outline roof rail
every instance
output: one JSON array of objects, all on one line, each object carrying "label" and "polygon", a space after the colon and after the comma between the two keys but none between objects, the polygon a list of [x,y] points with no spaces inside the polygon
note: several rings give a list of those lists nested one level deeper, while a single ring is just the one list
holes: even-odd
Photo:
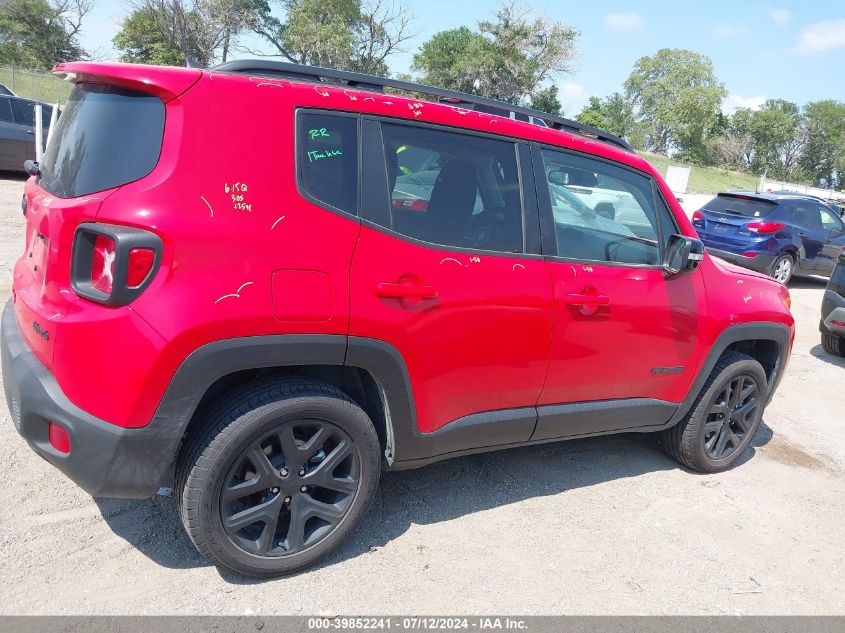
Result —
[{"label": "roof rail", "polygon": [[387,88],[419,93],[437,97],[442,100],[467,105],[469,109],[475,109],[508,117],[511,113],[527,118],[532,117],[543,121],[550,127],[615,145],[629,152],[634,152],[627,142],[613,134],[585,124],[537,110],[471,94],[411,82],[354,72],[269,60],[251,60],[247,59],[226,62],[210,69],[214,71],[259,75],[314,82],[333,80],[357,89],[383,92]]}]

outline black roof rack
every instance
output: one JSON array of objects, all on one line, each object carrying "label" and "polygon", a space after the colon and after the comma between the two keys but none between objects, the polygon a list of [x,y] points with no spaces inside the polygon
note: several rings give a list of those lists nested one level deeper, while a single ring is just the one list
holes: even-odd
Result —
[{"label": "black roof rack", "polygon": [[550,127],[612,144],[628,151],[634,152],[627,142],[613,134],[585,124],[537,110],[484,97],[411,82],[354,72],[269,60],[235,60],[213,67],[211,71],[252,74],[262,76],[278,77],[302,81],[321,82],[332,80],[357,89],[384,92],[384,88],[389,88],[435,96],[450,103],[464,105],[468,108],[494,114],[499,114],[508,117],[511,112],[518,118],[528,120],[532,117],[543,121]]}]

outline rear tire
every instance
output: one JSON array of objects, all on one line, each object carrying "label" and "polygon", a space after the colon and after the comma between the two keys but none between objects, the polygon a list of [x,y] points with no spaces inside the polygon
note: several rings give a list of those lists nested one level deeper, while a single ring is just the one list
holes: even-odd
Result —
[{"label": "rear tire", "polygon": [[211,563],[246,576],[267,577],[288,574],[306,568],[336,549],[362,520],[374,496],[380,476],[380,445],[374,426],[364,411],[341,391],[316,381],[274,379],[258,380],[219,402],[206,423],[186,440],[177,464],[176,489],[180,516],[191,541]]},{"label": "rear tire", "polygon": [[787,285],[793,275],[795,266],[795,261],[791,255],[785,253],[776,258],[772,264],[770,276],[784,285]]},{"label": "rear tire", "polygon": [[765,405],[767,384],[765,372],[759,362],[746,355],[735,352],[727,352],[716,364],[687,415],[676,425],[662,432],[662,444],[668,454],[682,464],[698,472],[714,473],[729,469],[739,458],[750,443],[759,426]]},{"label": "rear tire", "polygon": [[821,338],[823,349],[828,353],[840,357],[845,357],[845,338],[841,337],[836,334],[829,332],[822,332]]}]

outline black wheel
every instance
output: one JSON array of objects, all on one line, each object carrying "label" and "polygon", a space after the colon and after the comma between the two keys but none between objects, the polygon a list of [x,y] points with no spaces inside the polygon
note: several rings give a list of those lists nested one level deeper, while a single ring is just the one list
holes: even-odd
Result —
[{"label": "black wheel", "polygon": [[845,357],[845,339],[831,332],[822,332],[821,336],[823,349],[828,353],[840,357]]},{"label": "black wheel", "polygon": [[379,441],[373,425],[364,411],[339,390],[323,384],[303,381],[260,380],[239,391],[235,396],[221,402],[203,430],[188,438],[177,465],[176,485],[182,522],[194,545],[210,562],[247,576],[264,577],[295,572],[309,566],[336,548],[361,521],[373,498],[380,475]]},{"label": "black wheel", "polygon": [[792,276],[794,271],[795,261],[790,254],[782,254],[774,260],[771,266],[771,276],[776,280],[785,285],[788,283]]},{"label": "black wheel", "polygon": [[760,363],[745,354],[730,352],[722,357],[714,368],[687,416],[673,427],[663,432],[663,446],[669,455],[687,467],[700,472],[720,472],[732,466],[749,444],[759,426],[766,400],[766,375]]}]

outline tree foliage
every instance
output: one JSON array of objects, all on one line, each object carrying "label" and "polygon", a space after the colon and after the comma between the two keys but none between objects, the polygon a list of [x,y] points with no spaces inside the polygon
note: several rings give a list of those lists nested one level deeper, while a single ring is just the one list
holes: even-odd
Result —
[{"label": "tree foliage", "polygon": [[562,111],[562,106],[557,96],[558,91],[556,85],[551,85],[546,88],[537,90],[530,95],[529,100],[530,107],[553,115],[560,116]]},{"label": "tree foliage", "polygon": [[832,188],[845,186],[845,102],[830,100],[823,100],[806,104],[803,113],[806,141],[799,162],[801,171],[818,185]]},{"label": "tree foliage", "polygon": [[464,26],[436,34],[424,43],[414,58],[413,69],[420,74],[423,82],[442,87],[480,95],[512,103],[524,102],[546,80],[571,69],[571,64],[576,55],[574,43],[579,33],[569,26],[532,15],[529,10],[515,3],[501,5],[491,20],[478,22],[477,31]]},{"label": "tree foliage", "polygon": [[93,0],[4,0],[0,0],[0,63],[36,69],[50,70],[57,62],[84,59],[87,55],[78,42],[78,36],[84,19],[93,7]]},{"label": "tree foliage", "polygon": [[255,10],[255,0],[140,0],[134,3],[132,11],[123,22],[120,30],[113,40],[116,49],[121,50],[121,59],[126,62],[184,65],[189,62],[207,66],[217,59],[225,62],[234,40],[253,22]]},{"label": "tree foliage", "polygon": [[649,149],[664,154],[677,149],[684,157],[702,161],[706,155],[705,142],[708,134],[715,123],[721,102],[726,93],[724,86],[716,77],[711,60],[707,57],[685,49],[661,49],[655,55],[639,58],[625,84],[626,97],[635,109],[639,119],[649,126],[646,139]]},{"label": "tree foliage", "polygon": [[272,54],[283,56],[291,62],[377,74],[388,74],[387,59],[400,50],[402,43],[414,35],[409,31],[413,17],[406,5],[379,0],[363,3],[359,0],[279,0],[278,5],[286,16],[282,21],[273,12],[274,6],[267,0],[259,0],[251,29],[273,47]]}]

